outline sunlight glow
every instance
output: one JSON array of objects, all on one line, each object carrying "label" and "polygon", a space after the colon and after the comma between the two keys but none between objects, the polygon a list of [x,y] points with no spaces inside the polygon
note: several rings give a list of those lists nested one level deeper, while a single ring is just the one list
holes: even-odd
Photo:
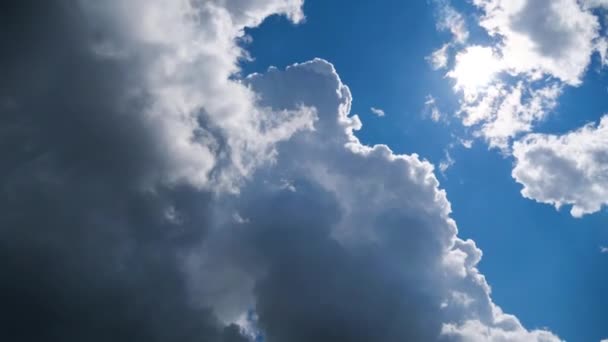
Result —
[{"label": "sunlight glow", "polygon": [[455,68],[446,75],[456,80],[455,90],[462,90],[467,94],[475,94],[489,84],[502,69],[502,63],[500,59],[496,57],[492,49],[488,47],[476,46],[472,46],[461,52],[456,55]]}]

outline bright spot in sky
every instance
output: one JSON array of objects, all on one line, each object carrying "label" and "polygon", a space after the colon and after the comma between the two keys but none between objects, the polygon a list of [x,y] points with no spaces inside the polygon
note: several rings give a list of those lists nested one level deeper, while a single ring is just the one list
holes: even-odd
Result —
[{"label": "bright spot in sky", "polygon": [[448,73],[448,76],[456,80],[455,89],[462,90],[467,94],[474,94],[486,86],[494,79],[495,75],[501,71],[502,65],[501,60],[494,55],[492,48],[479,46],[472,46],[457,54],[454,69]]}]

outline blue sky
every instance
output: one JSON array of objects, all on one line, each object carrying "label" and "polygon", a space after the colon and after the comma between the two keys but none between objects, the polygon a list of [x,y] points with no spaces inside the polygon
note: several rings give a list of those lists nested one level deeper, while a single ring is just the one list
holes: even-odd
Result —
[{"label": "blue sky", "polygon": [[[474,139],[473,147],[468,149],[458,144],[449,151],[455,163],[440,178],[441,186],[446,189],[462,237],[474,239],[484,252],[480,267],[493,289],[493,298],[505,311],[516,314],[527,327],[547,327],[568,341],[598,341],[608,335],[605,309],[608,305],[608,255],[600,253],[600,247],[608,243],[608,214],[605,210],[580,218],[571,217],[567,208],[559,209],[521,197],[522,186],[511,177],[514,158],[490,147],[481,139]],[[306,22],[296,25],[279,16],[269,17],[260,27],[247,31],[254,41],[246,46],[255,60],[243,64],[244,72],[264,72],[270,65],[282,68],[295,62],[320,57],[331,61],[354,95],[352,112],[360,115],[364,126],[356,135],[367,144],[385,143],[398,153],[416,153],[437,165],[445,158],[445,150],[460,137],[470,139],[469,131],[456,119],[451,118],[448,123],[437,123],[430,119],[424,104],[427,94],[435,97],[441,112],[453,117],[458,110],[458,96],[453,90],[454,81],[445,77],[445,71],[434,71],[425,58],[450,38],[450,32],[436,30],[441,4],[422,1],[385,1],[381,2],[323,1],[307,0],[304,5]],[[608,109],[606,74],[596,53],[580,87],[567,87],[559,99],[559,103],[544,120],[535,126],[535,132],[561,134],[577,128],[588,122],[597,122]],[[464,15],[474,42],[487,42],[487,35],[475,24],[481,14],[471,4],[458,1],[451,4]],[[386,117],[375,117],[369,107],[383,108]]]}]

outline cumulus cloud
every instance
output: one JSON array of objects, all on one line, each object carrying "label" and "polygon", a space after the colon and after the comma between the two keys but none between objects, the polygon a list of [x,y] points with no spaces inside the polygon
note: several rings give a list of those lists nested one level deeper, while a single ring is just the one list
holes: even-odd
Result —
[{"label": "cumulus cloud", "polygon": [[490,299],[490,288],[477,268],[482,254],[473,241],[459,239],[445,191],[440,189],[431,164],[415,155],[397,155],[384,145],[364,146],[355,135],[362,122],[350,113],[352,96],[330,63],[320,59],[242,78],[237,61],[247,55],[235,42],[246,27],[259,24],[267,15],[283,14],[295,21],[302,20],[301,1],[277,0],[236,1],[34,1],[2,2],[1,41],[7,52],[0,57],[4,77],[0,80],[0,150],[3,156],[0,166],[0,248],[2,273],[0,317],[8,328],[0,331],[1,340],[40,341],[185,341],[242,342],[263,339],[270,342],[327,341],[457,341],[486,340],[488,333],[508,341],[559,341],[550,331],[527,331],[515,317],[503,313]]},{"label": "cumulus cloud", "polygon": [[230,79],[238,71],[237,60],[244,54],[234,42],[246,25],[258,25],[265,16],[282,13],[296,20],[301,19],[300,1],[102,1],[58,1],[4,1],[0,6],[1,55],[0,106],[1,193],[0,248],[3,281],[0,287],[2,328],[0,339],[18,341],[245,341],[240,328],[220,321],[206,302],[196,305],[190,300],[179,254],[203,240],[210,228],[212,192],[230,191],[257,165],[273,158],[272,143],[298,130],[312,127],[313,112],[303,108],[275,113],[256,105],[256,95],[244,84]]},{"label": "cumulus cloud", "polygon": [[246,57],[246,52],[236,45],[235,39],[242,36],[244,27],[258,25],[266,16],[276,13],[284,14],[296,21],[301,20],[300,0],[265,0],[249,2],[235,1],[135,1],[112,1],[101,3],[93,1],[80,1],[77,7],[84,19],[92,22],[83,28],[82,48],[101,64],[131,66],[123,101],[145,101],[139,113],[132,115],[133,120],[145,120],[150,130],[154,130],[156,149],[166,164],[160,167],[158,176],[171,183],[188,182],[200,188],[220,186],[235,189],[239,181],[260,163],[273,159],[273,142],[287,138],[297,129],[310,129],[313,115],[300,115],[307,110],[301,107],[292,112],[269,113],[266,109],[257,107],[254,93],[244,85],[229,79],[239,72],[238,60]]},{"label": "cumulus cloud", "polygon": [[562,135],[540,134],[531,134],[514,144],[513,153],[516,161],[513,173],[515,180],[524,186],[522,193],[525,197],[544,203],[552,204],[558,209],[564,205],[572,205],[571,214],[576,217],[596,212],[608,203],[608,155],[605,150],[608,143],[608,116],[604,116],[597,125],[589,124],[575,131]]},{"label": "cumulus cloud", "polygon": [[[242,280],[232,283],[231,295],[254,307],[257,315],[257,326],[268,341],[378,341],[397,340],[454,341],[471,340],[468,325],[472,322],[493,331],[507,341],[559,341],[557,337],[546,331],[527,331],[514,316],[506,315],[491,301],[489,286],[476,267],[482,254],[472,241],[459,240],[455,223],[450,217],[450,204],[433,173],[433,166],[415,155],[397,155],[384,145],[367,146],[360,143],[355,134],[361,127],[360,119],[349,114],[352,99],[350,91],[340,80],[332,65],[323,60],[318,60],[294,65],[283,71],[271,68],[266,74],[250,76],[247,80],[262,97],[263,103],[276,109],[288,109],[300,104],[316,108],[318,116],[314,131],[301,131],[288,141],[279,143],[277,162],[270,168],[262,169],[229,205],[251,221],[244,224],[225,223],[206,245],[215,250],[204,252],[203,264],[198,251],[193,251],[191,268],[195,270],[209,264],[217,264],[218,269],[239,269],[244,264],[251,266],[242,272]],[[266,186],[280,181],[277,175],[290,179],[295,191]],[[205,287],[205,281],[193,270],[192,288],[200,290]],[[225,251],[239,251],[228,257]]]},{"label": "cumulus cloud", "polygon": [[478,321],[468,321],[459,326],[451,325],[446,325],[443,332],[449,336],[458,335],[461,341],[473,342],[478,341],[498,342],[509,341],[532,341],[547,342],[554,341],[555,337],[551,334],[545,331],[540,330],[528,331],[517,330],[513,331],[494,328],[489,328]]},{"label": "cumulus cloud", "polygon": [[501,37],[500,49],[506,67],[511,73],[522,74],[528,74],[534,77],[535,72],[550,75],[572,85],[580,85],[580,79],[590,61],[591,56],[594,51],[594,40],[598,38],[599,23],[597,17],[581,8],[576,0],[541,1],[523,0],[515,1],[497,0],[474,0],[475,4],[484,11],[484,16],[479,23],[490,35]]}]

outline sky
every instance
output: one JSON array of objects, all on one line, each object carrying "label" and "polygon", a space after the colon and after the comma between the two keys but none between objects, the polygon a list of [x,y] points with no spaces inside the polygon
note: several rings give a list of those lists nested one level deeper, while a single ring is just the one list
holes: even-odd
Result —
[{"label": "sky", "polygon": [[0,255],[1,340],[17,341],[199,341],[222,342],[378,341],[505,342],[602,341],[608,337],[608,229],[608,82],[608,2],[604,0],[430,0],[426,1],[216,0],[50,0],[11,0],[0,3],[0,114]]}]

